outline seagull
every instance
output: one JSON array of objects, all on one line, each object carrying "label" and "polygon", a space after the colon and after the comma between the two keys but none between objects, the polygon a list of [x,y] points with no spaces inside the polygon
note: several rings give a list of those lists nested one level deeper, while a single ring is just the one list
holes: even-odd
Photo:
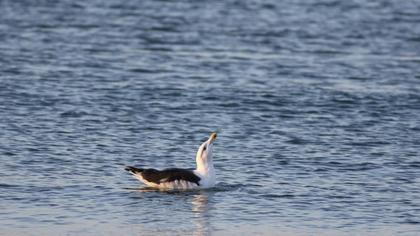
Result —
[{"label": "seagull", "polygon": [[209,138],[199,146],[196,156],[196,169],[194,170],[177,168],[169,168],[161,170],[140,168],[128,166],[124,169],[131,173],[134,177],[148,186],[153,188],[164,189],[175,189],[179,190],[212,188],[215,184],[215,173],[213,163],[212,153],[213,143],[217,136],[216,132],[211,134]]}]

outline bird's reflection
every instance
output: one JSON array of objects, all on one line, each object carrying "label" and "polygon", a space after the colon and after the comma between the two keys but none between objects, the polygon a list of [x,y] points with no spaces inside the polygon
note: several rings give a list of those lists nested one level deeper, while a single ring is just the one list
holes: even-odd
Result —
[{"label": "bird's reflection", "polygon": [[201,190],[197,192],[192,196],[192,211],[194,215],[195,223],[196,227],[194,232],[193,235],[196,236],[204,236],[211,235],[211,228],[209,220],[209,211],[213,202],[211,198],[214,193],[207,191]]},{"label": "bird's reflection", "polygon": [[143,187],[139,188],[124,188],[130,190],[134,190],[142,193],[159,192],[163,194],[174,194],[178,196],[183,196],[182,198],[187,201],[191,201],[191,211],[193,215],[192,219],[195,226],[193,234],[195,236],[206,236],[211,235],[210,214],[209,212],[212,207],[213,203],[212,199],[215,192],[210,190],[199,190],[177,191],[173,191],[161,190],[153,188],[147,187]]}]

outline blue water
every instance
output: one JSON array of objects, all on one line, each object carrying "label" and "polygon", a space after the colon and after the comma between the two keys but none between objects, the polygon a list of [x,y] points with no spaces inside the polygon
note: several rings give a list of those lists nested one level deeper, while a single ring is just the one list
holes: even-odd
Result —
[{"label": "blue water", "polygon": [[[22,1],[2,0],[0,4],[0,198],[0,235],[305,235],[420,235],[420,1],[351,0],[263,1],[122,1],[112,0]],[[161,192],[146,189],[122,169],[124,165],[193,168],[196,148],[210,133],[217,130],[219,135],[213,148],[218,185],[212,190],[185,192]]]}]

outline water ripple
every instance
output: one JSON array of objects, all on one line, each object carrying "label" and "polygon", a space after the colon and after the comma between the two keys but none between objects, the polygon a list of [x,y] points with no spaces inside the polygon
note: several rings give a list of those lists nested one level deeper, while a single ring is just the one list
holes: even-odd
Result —
[{"label": "water ripple", "polygon": [[[418,44],[420,32],[417,1],[265,1],[114,1],[7,1],[0,1],[0,121],[1,190],[2,207],[0,217],[2,235],[54,235],[58,234],[117,235],[140,232],[144,235],[169,234],[174,235],[247,234],[288,235],[325,234],[338,235],[369,234],[417,235],[420,218],[418,158],[420,99]],[[158,168],[170,166],[193,168],[196,147],[208,133],[215,130],[220,134],[214,153],[219,184],[213,189],[203,191],[167,192],[145,189],[123,171],[122,165],[129,163]]]}]

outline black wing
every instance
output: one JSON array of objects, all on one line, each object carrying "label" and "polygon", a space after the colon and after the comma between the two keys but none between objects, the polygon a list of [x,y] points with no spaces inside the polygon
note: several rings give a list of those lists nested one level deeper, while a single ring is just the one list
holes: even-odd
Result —
[{"label": "black wing", "polygon": [[142,176],[145,180],[158,184],[166,182],[171,182],[177,180],[182,180],[194,183],[198,185],[201,178],[193,173],[193,171],[191,170],[185,169],[171,168],[169,169],[160,170],[152,169],[144,169],[141,173]]}]

